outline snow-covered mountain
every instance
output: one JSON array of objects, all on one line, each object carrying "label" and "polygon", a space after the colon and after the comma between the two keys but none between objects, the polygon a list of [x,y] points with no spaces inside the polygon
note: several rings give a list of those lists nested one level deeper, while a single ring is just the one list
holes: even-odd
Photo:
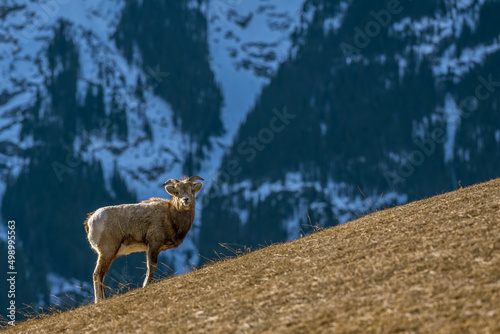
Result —
[{"label": "snow-covered mountain", "polygon": [[[69,2],[45,1],[38,2],[24,1],[12,1],[7,7],[2,25],[6,33],[2,46],[1,70],[2,78],[0,89],[4,98],[1,108],[4,124],[0,137],[1,142],[12,142],[19,149],[24,151],[36,144],[32,134],[26,136],[20,140],[24,114],[19,112],[30,108],[40,95],[41,105],[39,118],[50,118],[50,95],[46,83],[65,69],[64,58],[48,59],[47,54],[58,31],[73,44],[79,60],[76,87],[76,103],[83,106],[87,94],[97,94],[98,88],[102,89],[105,117],[90,130],[78,128],[72,147],[68,148],[81,155],[82,160],[98,159],[102,163],[107,189],[111,191],[110,178],[115,164],[139,198],[163,194],[162,188],[150,189],[150,182],[162,183],[165,171],[182,174],[178,163],[187,149],[186,139],[171,122],[171,112],[169,104],[151,92],[151,86],[162,83],[169,75],[158,68],[141,68],[139,64],[129,65],[111,39],[123,7],[122,1],[83,1]],[[104,135],[114,130],[111,112],[116,107],[124,109],[123,117],[126,121],[127,135],[123,140],[114,136],[109,141]],[[11,155],[4,155],[4,160],[10,175],[14,177],[18,175],[23,164],[13,160]],[[55,173],[60,180],[66,171],[65,167],[73,168],[67,161],[56,161],[64,166],[54,165]],[[144,95],[142,99],[135,93],[137,89],[142,89]],[[144,81],[142,88],[137,86],[137,76]]]},{"label": "snow-covered mountain", "polygon": [[[299,20],[300,1],[292,1],[278,7],[257,2],[192,1],[171,6],[177,16],[200,15],[207,20],[198,31],[191,31],[193,41],[209,48],[210,69],[220,86],[225,104],[219,111],[224,133],[210,137],[210,145],[195,141],[196,137],[182,127],[172,105],[180,104],[160,92],[179,81],[174,72],[186,69],[161,68],[161,61],[150,65],[150,56],[142,54],[138,41],[133,42],[130,54],[126,44],[133,38],[123,34],[129,29],[135,29],[142,18],[133,17],[128,23],[127,8],[141,7],[146,15],[147,4],[137,1],[66,1],[52,0],[34,1],[6,1],[0,8],[2,31],[0,43],[0,115],[1,119],[0,150],[2,209],[2,220],[17,218],[22,226],[18,232],[18,240],[28,240],[21,245],[27,248],[44,242],[34,242],[37,236],[25,236],[36,223],[48,230],[50,222],[24,221],[15,214],[26,207],[16,204],[26,199],[20,179],[40,176],[49,179],[35,196],[51,196],[52,184],[64,189],[77,187],[74,178],[81,175],[103,181],[99,188],[92,188],[97,193],[107,192],[104,197],[117,202],[139,200],[155,196],[165,196],[161,183],[167,178],[189,174],[185,164],[200,148],[209,153],[204,157],[202,174],[210,184],[223,153],[260,91],[286,56],[291,45],[289,35]],[[47,288],[32,288],[38,296],[26,296],[26,300],[43,304],[49,294],[71,293],[67,288],[76,285],[62,282],[65,276],[69,282],[77,282],[73,276],[53,266],[48,253],[46,264],[26,271],[42,270],[48,273],[46,279],[36,283]],[[198,262],[198,254],[194,240],[198,231],[195,227],[180,248],[166,253],[164,261],[172,264],[175,272],[185,271]],[[83,236],[80,224],[86,212],[74,211],[55,204],[54,208],[63,211],[75,237],[83,247]],[[182,45],[168,45],[166,53],[177,53],[181,58],[191,51]],[[25,259],[28,269],[31,262],[40,260],[33,250]],[[92,208],[88,197],[80,199],[89,212]],[[87,277],[78,274],[76,279],[89,281],[91,271],[87,271]],[[111,204],[102,199],[92,201],[102,205]],[[88,269],[94,260],[90,258],[84,266]],[[60,247],[52,247],[52,251],[61,251]],[[193,52],[193,57],[204,56]],[[244,15],[247,23],[240,22]]]},{"label": "snow-covered mountain", "polygon": [[[170,177],[198,174],[205,178],[205,186],[198,198],[196,225],[179,248],[164,253],[162,260],[175,272],[184,272],[211,256],[221,242],[250,247],[295,238],[312,230],[315,224],[326,226],[342,223],[370,211],[430,195],[458,186],[498,176],[500,157],[500,121],[498,107],[500,88],[500,30],[495,23],[500,11],[499,1],[376,1],[369,4],[354,0],[303,0],[277,1],[219,0],[165,1],[114,0],[110,1],[6,0],[0,7],[0,181],[2,241],[6,220],[17,219],[22,282],[27,284],[21,299],[28,303],[49,304],[51,294],[88,296],[95,255],[89,249],[81,224],[86,214],[100,206],[166,196],[160,184]],[[141,281],[143,254],[120,261],[110,275],[121,283]]]},{"label": "snow-covered mountain", "polygon": [[[344,222],[370,211],[455,188],[459,183],[468,184],[498,176],[500,164],[500,119],[498,111],[500,77],[499,66],[500,31],[493,18],[500,13],[499,1],[374,1],[368,5],[360,1],[304,1],[300,22],[292,35],[292,45],[289,55],[266,86],[239,129],[219,168],[220,178],[211,189],[202,214],[199,248],[201,255],[210,254],[212,248],[224,252],[218,245],[221,241],[246,248],[297,237],[317,224],[324,226]],[[277,132],[273,130],[278,112],[289,115]]]}]

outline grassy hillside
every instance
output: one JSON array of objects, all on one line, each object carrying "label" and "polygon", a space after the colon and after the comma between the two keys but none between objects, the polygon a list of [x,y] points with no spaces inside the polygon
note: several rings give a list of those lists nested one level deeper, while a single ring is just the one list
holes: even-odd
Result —
[{"label": "grassy hillside", "polygon": [[500,178],[492,181],[372,214],[346,224],[328,229],[292,242],[274,245],[237,258],[214,263],[194,272],[155,283],[145,289],[140,288],[112,298],[98,305],[89,305],[70,311],[20,323],[6,332],[45,333],[82,333],[87,332],[110,333],[146,333],[229,332],[289,333],[333,332],[337,333],[396,332],[454,333],[467,332],[500,333]]}]

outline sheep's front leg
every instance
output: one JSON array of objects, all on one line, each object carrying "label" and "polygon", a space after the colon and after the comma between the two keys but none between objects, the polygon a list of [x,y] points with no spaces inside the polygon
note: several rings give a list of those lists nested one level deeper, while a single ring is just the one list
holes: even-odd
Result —
[{"label": "sheep's front leg", "polygon": [[158,245],[150,244],[148,245],[147,254],[147,268],[146,277],[143,284],[143,287],[152,282],[155,269],[156,269],[157,263],[157,259],[159,254],[159,250],[160,246]]}]

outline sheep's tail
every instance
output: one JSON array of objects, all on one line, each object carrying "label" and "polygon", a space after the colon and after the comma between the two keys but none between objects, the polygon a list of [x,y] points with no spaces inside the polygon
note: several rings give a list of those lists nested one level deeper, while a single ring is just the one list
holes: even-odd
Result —
[{"label": "sheep's tail", "polygon": [[88,213],[87,217],[83,224],[87,235],[88,235],[89,232],[88,221],[92,215],[93,215],[95,211]]}]

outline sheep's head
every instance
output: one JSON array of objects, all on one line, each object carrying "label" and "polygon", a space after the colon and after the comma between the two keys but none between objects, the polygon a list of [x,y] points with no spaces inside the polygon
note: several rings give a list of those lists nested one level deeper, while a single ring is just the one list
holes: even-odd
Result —
[{"label": "sheep's head", "polygon": [[173,198],[172,200],[181,207],[185,209],[189,209],[195,205],[195,194],[200,191],[202,187],[202,183],[197,183],[193,181],[199,180],[203,181],[204,179],[198,176],[191,176],[193,177],[181,179],[183,180],[170,179],[163,184],[165,187],[166,192],[170,194]]}]

